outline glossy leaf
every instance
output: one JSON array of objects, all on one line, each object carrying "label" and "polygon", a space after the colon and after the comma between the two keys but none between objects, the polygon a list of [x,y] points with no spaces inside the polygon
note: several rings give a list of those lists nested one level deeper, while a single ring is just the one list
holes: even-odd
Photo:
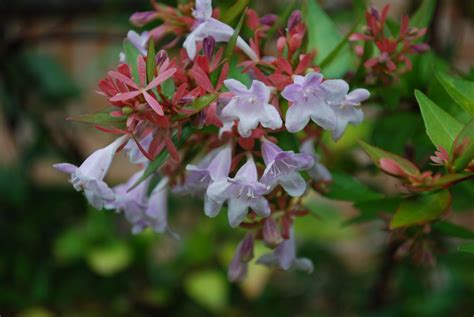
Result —
[{"label": "glossy leaf", "polygon": [[228,61],[231,59],[234,53],[238,38],[243,25],[244,20],[245,20],[247,9],[245,9],[240,18],[239,22],[236,27],[233,34],[229,40],[227,45],[225,49],[224,55]]},{"label": "glossy leaf", "polygon": [[432,227],[433,230],[442,234],[442,235],[459,238],[468,239],[474,239],[474,231],[450,222],[444,221],[440,221],[433,224]]},{"label": "glossy leaf", "polygon": [[451,205],[451,194],[446,190],[441,190],[441,191],[420,195],[413,198],[402,201],[390,223],[390,228],[393,229],[426,223],[434,220],[440,217]]},{"label": "glossy leaf", "polygon": [[357,21],[351,29],[346,35],[344,38],[342,38],[335,48],[324,58],[319,65],[321,69],[325,69],[328,68],[335,60],[339,61],[336,58],[342,53],[347,46],[348,40],[351,34],[353,34],[358,27],[359,25],[359,21]]},{"label": "glossy leaf", "polygon": [[436,69],[435,72],[437,78],[443,87],[453,100],[463,108],[472,117],[474,117],[474,82],[455,78],[441,71]]},{"label": "glossy leaf", "polygon": [[456,171],[462,171],[474,158],[474,118],[464,127],[456,138],[452,151],[458,148],[463,148],[460,154],[454,158],[454,167]]},{"label": "glossy leaf", "polygon": [[176,88],[174,82],[175,81],[171,78],[170,78],[166,80],[161,84],[161,86],[162,94],[170,100],[171,100],[175,92]]},{"label": "glossy leaf", "polygon": [[125,39],[123,43],[123,49],[125,56],[126,62],[129,66],[131,71],[132,76],[135,82],[140,82],[137,65],[137,60],[140,53],[139,51],[129,40]]},{"label": "glossy leaf", "polygon": [[224,11],[222,15],[220,20],[225,23],[229,24],[237,18],[245,9],[248,5],[249,4],[249,0],[237,0],[231,7]]},{"label": "glossy leaf", "polygon": [[147,57],[146,69],[147,71],[147,83],[151,82],[155,76],[156,66],[156,55],[155,46],[153,38],[151,39],[150,39],[148,48]]},{"label": "glossy leaf", "polygon": [[436,146],[443,146],[449,153],[456,138],[456,137],[462,129],[463,125],[432,101],[424,94],[420,91],[415,91],[415,95],[421,110],[421,111],[425,125],[426,131],[432,142]]},{"label": "glossy leaf", "polygon": [[423,0],[423,1],[419,7],[415,12],[411,18],[410,21],[410,25],[419,28],[424,28],[428,27],[434,15],[437,0]]},{"label": "glossy leaf", "polygon": [[413,163],[406,159],[400,156],[386,151],[368,144],[362,141],[358,141],[364,149],[372,159],[376,165],[380,167],[380,160],[384,158],[390,159],[396,162],[400,167],[404,171],[409,174],[417,174],[419,171],[417,167]]},{"label": "glossy leaf", "polygon": [[186,118],[191,116],[197,113],[218,99],[218,94],[208,94],[210,95],[205,95],[198,98],[189,106],[184,107],[181,109],[183,109],[185,113],[181,114],[179,114],[173,117],[174,120],[178,120]]},{"label": "glossy leaf", "polygon": [[91,114],[85,114],[74,116],[68,117],[67,120],[85,123],[104,125],[113,125],[123,123],[125,123],[126,119],[124,116],[116,117],[110,115],[110,112],[117,109],[112,108],[108,108]]},{"label": "glossy leaf", "polygon": [[357,202],[354,206],[361,213],[357,216],[350,219],[344,223],[346,225],[362,223],[380,219],[379,214],[382,213],[394,213],[398,207],[400,203],[400,198],[386,198],[367,201]]},{"label": "glossy leaf", "polygon": [[[318,64],[325,60],[337,47],[343,39],[343,37],[339,32],[335,24],[324,11],[316,0],[306,0],[306,9],[303,13],[306,22],[308,26],[308,50],[315,49],[317,53],[315,61]],[[337,63],[332,63],[322,70],[327,77],[341,77],[351,68],[353,59],[352,53],[347,43],[340,49],[338,54]]]},{"label": "glossy leaf", "polygon": [[462,245],[458,248],[458,251],[468,253],[474,254],[474,242],[470,242],[472,243],[469,243]]},{"label": "glossy leaf", "polygon": [[340,173],[332,173],[333,179],[329,191],[325,196],[329,198],[337,200],[358,202],[372,200],[381,198],[381,194],[377,193],[373,191],[363,184],[356,179],[348,175]]}]

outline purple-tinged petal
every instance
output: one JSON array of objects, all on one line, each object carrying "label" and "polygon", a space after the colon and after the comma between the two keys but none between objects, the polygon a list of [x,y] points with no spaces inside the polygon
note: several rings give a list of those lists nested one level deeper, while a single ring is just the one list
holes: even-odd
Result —
[{"label": "purple-tinged petal", "polygon": [[296,104],[296,103],[288,108],[286,115],[285,126],[289,132],[294,133],[298,132],[304,129],[310,120],[313,109],[303,104]]},{"label": "purple-tinged petal", "polygon": [[368,90],[364,89],[355,89],[347,95],[346,100],[344,104],[355,106],[356,106],[360,105],[363,101],[367,100],[370,96],[370,94]]},{"label": "purple-tinged petal", "polygon": [[193,12],[194,19],[195,18],[200,21],[204,21],[209,20],[212,16],[212,0],[197,0],[196,2],[195,9]]},{"label": "purple-tinged petal", "polygon": [[224,81],[224,85],[233,93],[236,95],[242,95],[249,94],[250,92],[248,88],[242,83],[234,79],[228,79]]},{"label": "purple-tinged petal", "polygon": [[64,173],[71,174],[75,172],[78,168],[78,167],[72,164],[66,163],[60,163],[58,164],[54,164],[53,167],[57,170]]},{"label": "purple-tinged petal", "polygon": [[290,84],[285,87],[281,94],[285,99],[291,102],[295,102],[299,100],[302,94],[302,90],[303,90],[302,86],[298,84]]},{"label": "purple-tinged petal", "polygon": [[263,140],[261,144],[262,152],[262,156],[264,160],[265,165],[267,166],[272,162],[274,161],[276,157],[279,153],[283,152],[281,148],[280,148],[275,144],[269,141],[265,140]]},{"label": "purple-tinged petal", "polygon": [[227,177],[230,171],[231,164],[232,158],[232,149],[230,145],[227,145],[219,151],[215,157],[210,163],[208,168],[211,177],[213,181],[221,180]]},{"label": "purple-tinged petal", "polygon": [[236,174],[234,179],[243,179],[250,182],[256,182],[258,177],[257,173],[257,169],[254,160],[252,156],[249,156],[246,163],[242,166]]},{"label": "purple-tinged petal", "polygon": [[282,175],[279,180],[279,182],[287,193],[291,196],[294,197],[298,197],[303,195],[306,190],[306,183],[302,177],[299,173],[293,173],[286,175]]}]

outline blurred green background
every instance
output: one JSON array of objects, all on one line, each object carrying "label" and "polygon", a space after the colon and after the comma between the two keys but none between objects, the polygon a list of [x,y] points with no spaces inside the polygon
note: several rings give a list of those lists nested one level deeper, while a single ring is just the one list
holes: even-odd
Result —
[{"label": "blurred green background", "polygon": [[[385,257],[388,235],[382,222],[348,226],[343,223],[356,213],[350,204],[311,196],[306,202],[314,214],[297,222],[299,254],[311,259],[316,266],[313,275],[290,272],[275,272],[260,266],[251,266],[248,279],[241,285],[227,283],[226,271],[236,245],[244,232],[230,229],[223,213],[216,219],[207,219],[202,212],[202,202],[170,197],[171,225],[183,237],[178,241],[148,232],[133,237],[124,219],[112,212],[99,212],[88,207],[85,200],[68,185],[64,176],[52,171],[51,164],[60,161],[79,163],[94,149],[109,142],[109,138],[90,126],[64,121],[66,116],[99,110],[106,101],[95,94],[96,84],[118,60],[122,39],[129,28],[128,17],[132,12],[149,9],[148,1],[102,0],[25,0],[7,1],[0,1],[0,251],[0,315],[28,317],[73,316],[445,316],[471,316],[474,312],[474,283],[473,256],[452,251],[455,240],[440,241],[436,267],[417,267],[408,259],[394,264]],[[455,67],[469,74],[474,55],[474,32],[471,6],[462,1],[438,1],[430,39],[434,51]],[[420,117],[410,112],[397,113],[398,91],[391,98],[394,107],[384,110],[393,115],[381,122],[370,122],[349,132],[332,150],[341,152],[354,149],[357,137],[363,137],[388,150],[401,151],[405,140],[411,138],[415,144],[426,144]],[[354,7],[362,1],[337,0],[321,2],[342,30],[348,30],[354,18]],[[108,181],[114,185],[123,181],[134,172],[122,156],[114,164]],[[376,7],[391,2],[393,18],[413,11],[418,1],[374,1]],[[261,13],[279,13],[284,11],[289,1],[255,1],[252,5]],[[463,198],[459,210],[473,209],[473,183],[457,190]],[[451,216],[459,223],[474,229],[472,211]],[[431,97],[441,93],[429,77],[420,89],[431,89]],[[397,126],[401,120],[412,130]],[[385,136],[395,134],[400,138],[387,140]],[[257,255],[265,251],[263,246],[257,246]],[[227,7],[233,1],[218,1]],[[420,146],[420,152],[432,151]],[[385,288],[378,287],[382,280]]]}]

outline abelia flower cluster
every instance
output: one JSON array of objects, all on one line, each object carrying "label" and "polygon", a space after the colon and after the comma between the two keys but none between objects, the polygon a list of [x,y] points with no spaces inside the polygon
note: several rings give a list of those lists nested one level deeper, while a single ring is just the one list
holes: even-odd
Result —
[{"label": "abelia flower cluster", "polygon": [[[350,91],[348,83],[341,79],[325,79],[313,62],[315,53],[302,50],[307,32],[299,11],[293,13],[277,41],[277,51],[265,51],[268,31],[276,20],[272,15],[260,17],[252,10],[246,11],[247,25],[253,29],[253,38],[246,41],[230,26],[220,21],[218,11],[212,9],[211,0],[197,0],[194,7],[185,5],[175,9],[153,2],[154,11],[137,13],[131,17],[133,24],[143,26],[156,19],[163,21],[160,26],[140,34],[130,31],[125,42],[131,45],[122,53],[120,65],[99,83],[100,90],[111,105],[107,122],[97,122],[99,130],[119,136],[110,145],[93,153],[80,167],[65,163],[55,165],[56,169],[71,174],[70,181],[76,190],[84,192],[87,199],[97,209],[110,209],[122,214],[131,225],[133,234],[148,228],[159,233],[172,233],[168,225],[167,195],[171,194],[200,196],[204,201],[203,212],[213,218],[226,209],[230,227],[247,229],[248,233],[239,245],[229,268],[229,278],[235,281],[244,279],[256,240],[261,240],[272,250],[256,262],[285,270],[298,269],[309,272],[314,268],[310,260],[297,258],[294,219],[308,214],[300,199],[309,189],[331,181],[331,173],[321,163],[315,147],[320,143],[322,134],[327,130],[336,141],[343,135],[348,124],[358,124],[364,119],[361,103],[369,98],[369,92],[363,88]],[[111,188],[103,181],[115,154],[123,150],[132,162],[143,169],[123,184]],[[231,59],[238,62],[241,74],[236,78],[230,77]],[[281,142],[282,135],[292,138],[294,144],[302,144],[300,148],[287,148],[287,143]],[[179,54],[171,57],[166,49],[180,45]],[[170,33],[178,37],[169,43],[162,43]],[[164,48],[155,54],[155,43]],[[231,55],[224,53],[226,47],[231,50]]]},{"label": "abelia flower cluster", "polygon": [[[375,56],[368,56],[368,59],[364,61],[364,65],[368,72],[368,81],[372,82],[379,79],[385,82],[391,82],[396,76],[412,69],[412,64],[409,55],[423,53],[430,49],[427,43],[419,43],[419,39],[425,35],[428,29],[424,28],[420,29],[410,26],[409,16],[403,15],[400,28],[396,36],[391,33],[387,26],[387,19],[390,6],[387,4],[380,13],[376,8],[369,9],[365,14],[367,24],[362,33],[355,33],[350,36],[350,41],[363,41],[367,43],[374,43],[376,48]],[[356,50],[361,56],[364,55],[364,46],[357,46]]]}]

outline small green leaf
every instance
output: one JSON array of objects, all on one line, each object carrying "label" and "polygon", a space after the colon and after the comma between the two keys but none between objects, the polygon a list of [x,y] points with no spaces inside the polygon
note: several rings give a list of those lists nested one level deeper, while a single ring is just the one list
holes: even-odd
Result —
[{"label": "small green leaf", "polygon": [[222,15],[220,20],[225,23],[227,24],[231,24],[245,9],[248,6],[249,0],[238,0],[231,7],[224,11]]},{"label": "small green leaf", "polygon": [[435,73],[438,80],[446,91],[454,101],[462,107],[472,117],[474,117],[474,82],[455,78],[435,68]]},{"label": "small green leaf", "polygon": [[468,253],[474,254],[474,242],[470,242],[472,243],[469,243],[462,245],[458,248],[458,251]]},{"label": "small green leaf", "polygon": [[123,43],[123,48],[125,56],[126,63],[128,64],[131,69],[131,73],[135,82],[140,82],[140,80],[138,72],[137,63],[138,57],[140,54],[139,50],[127,39],[125,39]]},{"label": "small green leaf", "polygon": [[152,37],[149,41],[147,56],[146,71],[147,69],[147,83],[151,82],[154,78],[155,77],[156,65],[156,58],[155,46],[153,38]]},{"label": "small green leaf", "polygon": [[214,312],[218,312],[225,308],[228,302],[229,288],[229,284],[223,274],[218,271],[206,271],[195,273],[185,279],[185,289],[187,294],[194,300],[210,311]]},{"label": "small green leaf", "polygon": [[247,9],[245,9],[242,14],[240,18],[239,22],[236,27],[233,34],[229,40],[224,52],[224,57],[229,61],[230,61],[234,53],[234,52],[240,32],[242,28],[246,15]]},{"label": "small green leaf", "polygon": [[354,57],[347,43],[342,45],[343,38],[333,21],[329,17],[320,6],[316,0],[306,0],[306,9],[303,13],[306,22],[308,26],[308,50],[315,49],[317,52],[315,62],[319,64],[329,57],[332,52],[341,44],[342,46],[338,55],[337,63],[332,63],[322,70],[327,77],[338,77],[342,76],[351,68]]},{"label": "small green leaf", "polygon": [[469,229],[446,221],[438,221],[432,225],[433,230],[447,236],[465,239],[474,239],[474,232]]},{"label": "small green leaf", "polygon": [[419,173],[418,168],[413,163],[406,159],[402,157],[392,153],[385,151],[381,149],[368,144],[362,141],[359,141],[360,144],[372,159],[376,165],[380,167],[380,160],[384,158],[390,159],[396,162],[400,167],[404,171],[409,174],[415,174]]},{"label": "small green leaf", "polygon": [[[169,152],[164,148],[160,153],[155,159],[155,160],[149,163],[145,171],[141,177],[129,190],[129,191],[135,188],[149,177],[154,173],[168,160],[170,156]],[[176,131],[175,130],[172,136],[172,141],[179,150],[179,148],[185,140],[187,140],[191,134],[192,130],[189,126],[182,129],[180,140]]]},{"label": "small green leaf", "polygon": [[390,223],[390,228],[393,229],[426,223],[434,220],[440,217],[451,205],[451,194],[446,190],[441,190],[441,191],[424,194],[402,201]]},{"label": "small green leaf", "polygon": [[415,95],[421,110],[421,111],[425,125],[426,131],[432,142],[436,146],[441,146],[450,152],[456,137],[462,129],[463,125],[432,101],[424,94],[420,91],[416,90]]},{"label": "small green leaf", "polygon": [[415,12],[411,18],[410,25],[419,28],[424,28],[428,27],[434,15],[435,10],[436,6],[436,0],[424,0],[419,7]]},{"label": "small green leaf", "polygon": [[452,150],[451,157],[453,157],[454,150],[459,148],[463,150],[458,156],[454,157],[454,167],[456,171],[462,171],[474,158],[474,118],[463,128],[456,138]]},{"label": "small green leaf", "polygon": [[110,115],[110,112],[117,109],[107,108],[91,114],[85,114],[74,116],[68,117],[67,120],[85,123],[105,125],[113,125],[123,123],[126,121],[126,117],[120,116],[122,117],[114,117]]},{"label": "small green leaf", "polygon": [[192,104],[189,106],[183,107],[182,109],[186,113],[180,114],[179,114],[173,117],[174,120],[178,120],[186,118],[191,116],[199,112],[203,109],[208,106],[212,103],[218,98],[218,94],[208,94],[210,95],[205,95],[198,98],[194,100]]},{"label": "small green leaf", "polygon": [[161,85],[162,94],[168,99],[171,100],[175,92],[175,86],[174,81],[172,78],[168,78],[170,79],[165,80]]},{"label": "small green leaf", "polygon": [[381,198],[381,194],[375,192],[370,189],[361,183],[356,179],[348,175],[340,173],[332,173],[333,179],[331,183],[329,192],[325,196],[332,199],[337,200],[358,202],[379,199]]}]

